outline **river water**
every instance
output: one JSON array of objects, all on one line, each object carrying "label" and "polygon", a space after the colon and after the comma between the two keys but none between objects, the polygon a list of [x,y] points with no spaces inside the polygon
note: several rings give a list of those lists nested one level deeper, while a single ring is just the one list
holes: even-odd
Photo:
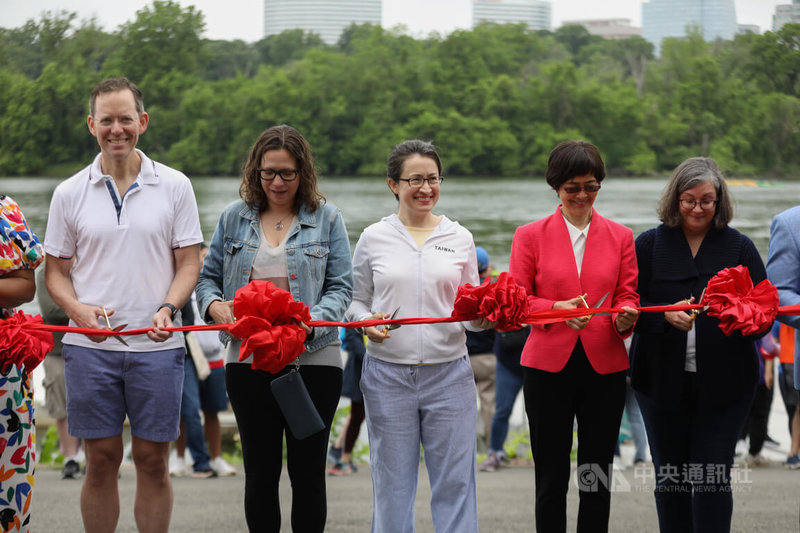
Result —
[{"label": "river water", "polygon": [[[456,220],[473,232],[476,244],[489,250],[493,266],[502,271],[507,269],[512,236],[516,227],[553,213],[558,204],[556,195],[546,184],[543,178],[448,178],[443,183],[439,202],[435,211]],[[735,201],[735,216],[732,225],[753,239],[762,256],[766,261],[770,223],[774,215],[800,202],[800,182],[757,182],[756,186],[732,185],[731,191]],[[636,235],[658,223],[655,209],[667,178],[622,178],[606,177],[594,207],[604,216],[630,227]],[[385,183],[385,178],[334,178],[321,180],[321,189],[326,198],[342,210],[353,247],[363,227],[396,210],[397,202]],[[33,230],[43,241],[50,199],[60,178],[0,178],[0,193],[11,196],[19,203]],[[238,197],[239,179],[234,177],[193,178],[202,228],[206,240],[210,240],[222,209]],[[43,404],[43,388],[37,386],[44,376],[41,365],[34,371],[36,404]],[[20,308],[30,314],[38,314],[38,305],[35,300]]]},{"label": "river water", "polygon": [[[489,251],[493,265],[500,270],[507,269],[511,240],[516,227],[553,213],[558,203],[556,195],[546,184],[543,178],[469,178],[447,177],[442,185],[441,196],[435,211],[456,220],[473,232],[476,243]],[[735,203],[735,215],[732,225],[750,237],[766,260],[771,219],[776,214],[800,202],[800,181],[755,181],[745,185],[734,184],[730,187]],[[352,246],[365,226],[396,210],[397,203],[387,186],[384,178],[359,178],[323,178],[320,188],[328,200],[342,210]],[[655,209],[667,178],[616,178],[612,176],[605,179],[594,207],[604,216],[630,227],[636,235],[658,223]],[[34,231],[43,239],[50,197],[60,178],[1,178],[0,192],[14,198],[20,205]],[[222,209],[238,197],[239,179],[234,177],[193,178],[203,232],[206,240],[210,240]]]}]

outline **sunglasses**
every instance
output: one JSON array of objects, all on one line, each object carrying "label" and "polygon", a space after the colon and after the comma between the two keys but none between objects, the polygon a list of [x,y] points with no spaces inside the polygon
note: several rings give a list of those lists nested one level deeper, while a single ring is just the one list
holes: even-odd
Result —
[{"label": "sunglasses", "polygon": [[583,190],[587,193],[594,193],[598,192],[601,188],[601,184],[586,184],[582,186],[580,185],[564,185],[562,188],[566,193],[571,194],[576,194]]}]

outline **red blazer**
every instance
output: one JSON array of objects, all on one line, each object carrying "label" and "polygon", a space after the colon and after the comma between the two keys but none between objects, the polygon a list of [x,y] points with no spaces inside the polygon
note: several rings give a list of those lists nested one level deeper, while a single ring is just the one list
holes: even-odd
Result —
[{"label": "red blazer", "polygon": [[[550,309],[556,301],[571,299],[586,292],[588,305],[593,306],[605,293],[610,294],[601,307],[638,307],[637,281],[638,271],[632,230],[601,216],[593,209],[591,223],[587,236],[581,274],[579,278],[566,223],[558,208],[553,215],[517,228],[512,243],[509,270],[515,281],[527,290],[530,310]],[[629,362],[623,339],[631,334],[633,328],[621,335],[614,326],[615,314],[610,316],[595,316],[580,333],[570,328],[565,322],[533,327],[521,354],[521,365],[551,372],[561,371],[565,366],[579,338],[594,370],[601,375],[627,370]]]}]

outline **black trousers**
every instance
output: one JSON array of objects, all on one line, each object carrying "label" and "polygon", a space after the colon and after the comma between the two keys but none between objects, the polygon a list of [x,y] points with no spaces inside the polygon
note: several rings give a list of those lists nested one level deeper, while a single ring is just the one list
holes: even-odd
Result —
[{"label": "black trousers", "polygon": [[765,383],[760,383],[757,387],[755,396],[744,428],[743,435],[749,435],[749,454],[754,456],[759,454],[762,450],[767,435],[769,415],[773,397],[773,388],[768,388]]},{"label": "black trousers", "polygon": [[674,383],[682,391],[679,403],[671,405],[637,391],[636,396],[644,419],[655,469],[656,485],[654,492],[660,531],[664,533],[710,532],[721,533],[730,531],[733,508],[732,490],[730,481],[736,443],[753,400],[755,389],[735,391],[729,398],[713,403],[701,394],[695,373],[683,372],[683,383]]},{"label": "black trousers", "polygon": [[323,532],[327,514],[326,491],[326,454],[331,425],[341,392],[342,369],[325,366],[300,366],[300,372],[313,402],[326,426],[323,430],[303,440],[297,440],[291,434],[270,389],[270,381],[288,372],[288,368],[277,374],[256,370],[245,364],[228,364],[226,368],[226,382],[228,394],[240,434],[243,454],[245,475],[245,515],[250,532],[279,532],[281,524],[279,485],[283,461],[283,441],[285,436],[287,466],[292,488],[292,502],[291,521],[293,532]]},{"label": "black trousers", "polygon": [[626,384],[624,371],[605,375],[599,374],[592,368],[579,339],[564,369],[554,373],[525,367],[523,387],[527,414],[529,419],[533,456],[535,464],[535,487],[536,497],[535,514],[537,532],[566,532],[566,500],[571,471],[570,456],[572,447],[574,420],[578,423],[578,470],[576,474],[580,500],[577,527],[579,533],[608,530],[612,465],[625,400]]}]

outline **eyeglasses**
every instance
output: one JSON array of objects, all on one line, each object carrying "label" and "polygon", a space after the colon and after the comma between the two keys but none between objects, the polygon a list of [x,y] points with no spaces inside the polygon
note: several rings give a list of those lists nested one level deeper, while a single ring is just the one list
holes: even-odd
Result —
[{"label": "eyeglasses", "polygon": [[598,192],[601,188],[601,184],[584,184],[583,186],[579,185],[565,185],[562,187],[564,191],[569,194],[576,194],[583,190],[587,193],[594,193]]},{"label": "eyeglasses", "polygon": [[285,182],[290,182],[295,180],[298,175],[298,171],[293,169],[262,169],[256,169],[259,173],[262,180],[270,182],[274,180],[276,177],[280,177]]},{"label": "eyeglasses", "polygon": [[692,210],[699,204],[702,210],[709,210],[713,208],[717,204],[718,200],[706,199],[701,200],[689,199],[679,199],[680,204],[684,209],[688,210]]},{"label": "eyeglasses", "polygon": [[438,187],[443,181],[445,176],[434,176],[426,178],[416,176],[409,178],[398,178],[398,181],[403,181],[407,182],[411,188],[421,188],[426,181],[431,188]]}]

